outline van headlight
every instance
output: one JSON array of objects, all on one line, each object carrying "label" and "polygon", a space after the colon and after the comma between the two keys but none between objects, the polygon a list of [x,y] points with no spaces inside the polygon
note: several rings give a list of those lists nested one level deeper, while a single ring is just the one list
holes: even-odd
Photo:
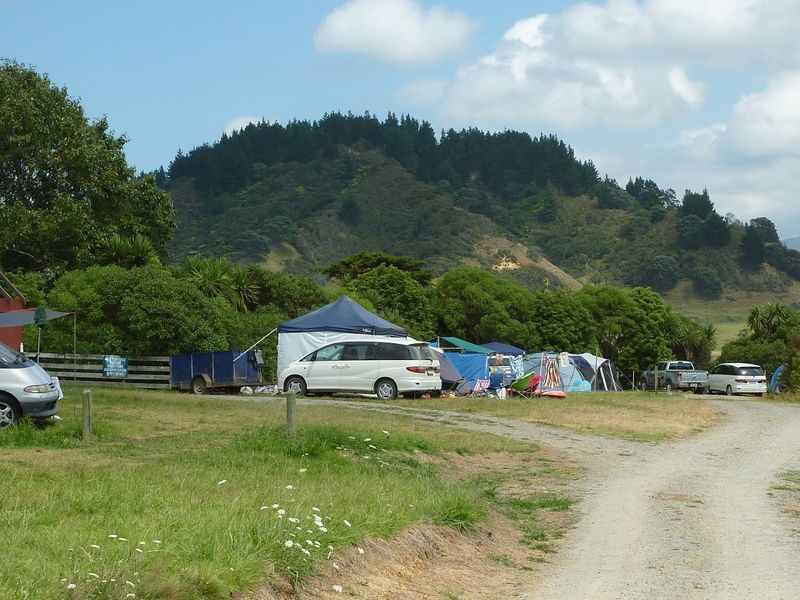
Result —
[{"label": "van headlight", "polygon": [[24,391],[28,393],[48,393],[53,389],[50,384],[41,384],[37,385],[33,385],[25,387]]}]

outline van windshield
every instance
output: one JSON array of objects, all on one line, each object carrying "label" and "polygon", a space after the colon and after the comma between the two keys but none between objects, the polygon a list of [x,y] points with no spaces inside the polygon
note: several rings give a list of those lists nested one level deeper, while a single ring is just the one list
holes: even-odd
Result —
[{"label": "van windshield", "polygon": [[30,360],[23,354],[15,351],[0,341],[0,368],[15,365],[26,365]]}]

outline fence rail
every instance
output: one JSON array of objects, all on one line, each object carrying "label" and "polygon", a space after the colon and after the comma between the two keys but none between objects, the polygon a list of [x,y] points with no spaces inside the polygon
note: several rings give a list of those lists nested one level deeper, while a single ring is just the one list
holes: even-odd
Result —
[{"label": "fence rail", "polygon": [[57,377],[63,381],[70,381],[90,383],[97,385],[117,387],[126,386],[150,389],[170,389],[170,378],[169,357],[159,356],[128,357],[127,377],[123,378],[104,377],[103,372],[103,354],[72,354],[40,353],[38,360],[39,364],[52,376]]}]

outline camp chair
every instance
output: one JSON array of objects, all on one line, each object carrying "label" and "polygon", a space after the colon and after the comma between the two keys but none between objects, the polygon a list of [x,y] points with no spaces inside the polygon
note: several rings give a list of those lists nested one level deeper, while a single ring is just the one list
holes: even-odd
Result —
[{"label": "camp chair", "polygon": [[485,395],[491,383],[489,379],[477,379],[472,391],[472,396],[481,396]]},{"label": "camp chair", "polygon": [[512,394],[529,398],[541,395],[539,388],[542,377],[537,373],[529,373],[529,374],[516,381],[511,384],[511,390]]}]

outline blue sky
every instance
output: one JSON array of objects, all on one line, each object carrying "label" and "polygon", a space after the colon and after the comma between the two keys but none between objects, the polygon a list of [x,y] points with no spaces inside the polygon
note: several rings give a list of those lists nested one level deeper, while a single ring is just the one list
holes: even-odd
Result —
[{"label": "blue sky", "polygon": [[0,0],[0,55],[32,66],[80,100],[89,118],[106,116],[114,131],[129,138],[125,153],[139,171],[168,165],[177,152],[219,139],[223,131],[252,119],[315,119],[330,111],[408,113],[431,122],[435,129],[474,126],[484,129],[555,133],[621,185],[639,174],[677,192],[707,188],[720,214],[731,212],[743,221],[762,215],[774,220],[782,236],[800,235],[800,177],[800,8],[800,0],[608,0],[592,2],[543,1],[299,0],[290,3],[185,1],[124,3],[104,1]]}]

